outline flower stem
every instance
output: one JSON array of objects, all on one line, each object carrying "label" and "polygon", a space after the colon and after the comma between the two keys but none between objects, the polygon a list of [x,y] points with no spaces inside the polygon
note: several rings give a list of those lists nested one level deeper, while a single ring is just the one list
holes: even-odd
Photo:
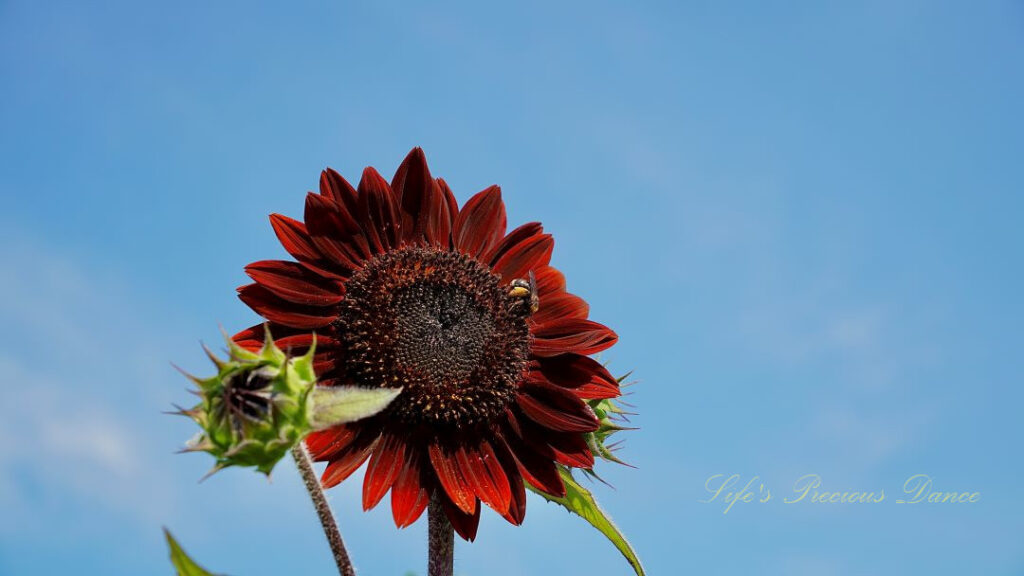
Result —
[{"label": "flower stem", "polygon": [[428,576],[453,576],[454,548],[454,530],[445,512],[437,490],[435,490],[430,501],[428,511],[429,537],[428,566]]},{"label": "flower stem", "polygon": [[292,448],[292,455],[300,472],[306,488],[310,495],[333,554],[340,576],[355,576],[355,572],[327,500],[312,465],[312,461],[304,443],[300,442]]}]

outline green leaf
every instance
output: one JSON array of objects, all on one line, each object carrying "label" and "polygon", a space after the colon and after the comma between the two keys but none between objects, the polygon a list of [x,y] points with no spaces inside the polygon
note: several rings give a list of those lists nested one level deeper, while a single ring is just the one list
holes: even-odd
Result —
[{"label": "green leaf", "polygon": [[340,386],[334,387],[318,386],[313,389],[311,425],[315,429],[323,429],[375,415],[388,406],[401,392],[402,388],[365,388],[354,386]]},{"label": "green leaf", "polygon": [[585,488],[575,481],[569,469],[559,464],[559,472],[566,488],[566,495],[562,497],[555,497],[527,484],[528,488],[535,493],[552,502],[559,504],[571,512],[580,516],[606,536],[627,560],[638,576],[644,576],[645,572],[637,555],[622,533],[615,525],[610,518],[598,505],[592,494]]},{"label": "green leaf", "polygon": [[168,530],[164,527],[164,532],[170,551],[170,559],[176,570],[177,576],[217,576],[212,573],[207,571],[196,563],[190,558],[176,541]]}]

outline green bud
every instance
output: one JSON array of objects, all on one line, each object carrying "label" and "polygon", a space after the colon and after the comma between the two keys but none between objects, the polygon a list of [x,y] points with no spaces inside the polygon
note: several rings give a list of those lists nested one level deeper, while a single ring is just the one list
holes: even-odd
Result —
[{"label": "green bud", "polygon": [[279,461],[312,430],[326,428],[374,415],[382,410],[400,393],[402,389],[365,389],[354,387],[317,387],[313,364],[315,340],[306,355],[291,358],[276,346],[268,330],[263,348],[257,353],[245,350],[226,337],[229,357],[224,361],[206,349],[207,354],[218,370],[217,375],[204,379],[187,375],[198,387],[196,393],[202,400],[191,409],[180,409],[178,413],[188,416],[200,426],[201,431],[187,443],[184,452],[207,452],[216,458],[216,464],[207,476],[229,466],[253,467],[267,476]]}]

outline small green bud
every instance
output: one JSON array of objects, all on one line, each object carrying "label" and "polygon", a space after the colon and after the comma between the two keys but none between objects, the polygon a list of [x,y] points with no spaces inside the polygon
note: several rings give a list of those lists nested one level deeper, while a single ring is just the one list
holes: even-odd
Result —
[{"label": "small green bud", "polygon": [[321,429],[371,416],[381,411],[400,393],[402,389],[365,389],[353,387],[317,387],[313,364],[315,340],[306,355],[291,358],[276,346],[268,330],[263,348],[257,353],[245,350],[226,337],[229,357],[223,361],[207,349],[207,354],[218,369],[217,375],[204,379],[188,376],[197,386],[200,402],[190,409],[179,409],[178,413],[190,417],[202,430],[187,443],[184,452],[207,452],[216,458],[216,464],[207,476],[229,466],[253,467],[267,476],[279,461],[312,430]]}]

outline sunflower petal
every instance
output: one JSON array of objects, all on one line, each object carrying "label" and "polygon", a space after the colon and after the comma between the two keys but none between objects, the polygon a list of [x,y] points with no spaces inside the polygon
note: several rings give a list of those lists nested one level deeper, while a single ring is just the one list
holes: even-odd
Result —
[{"label": "sunflower petal", "polygon": [[603,325],[589,320],[577,319],[560,319],[537,327],[532,331],[535,338],[532,348],[533,353],[537,356],[546,357],[570,352],[585,355],[593,354],[606,349],[615,344],[618,338],[615,332]]},{"label": "sunflower petal", "polygon": [[594,464],[594,457],[583,434],[572,432],[559,432],[548,429],[526,418],[521,424],[523,441],[534,450],[537,454],[561,464],[579,468],[592,468]]},{"label": "sunflower petal", "polygon": [[481,261],[493,264],[502,256],[515,246],[524,241],[543,232],[543,226],[538,222],[531,222],[520,226],[509,233],[497,244],[490,250],[486,253],[481,255]]},{"label": "sunflower petal", "polygon": [[505,206],[501,198],[501,192],[499,186],[491,186],[473,196],[459,212],[454,222],[453,237],[454,246],[460,251],[475,257],[486,252],[496,245],[505,234],[506,224]]},{"label": "sunflower petal", "polygon": [[465,540],[472,542],[476,536],[480,518],[481,506],[474,500],[473,513],[466,513],[458,507],[447,498],[441,498],[447,516],[455,531]]},{"label": "sunflower petal", "polygon": [[429,171],[424,153],[421,148],[415,147],[407,156],[400,165],[392,179],[391,188],[401,210],[401,230],[403,240],[408,243],[418,242],[426,234],[426,226],[436,214],[432,207],[433,200],[441,198],[435,196],[434,183]]},{"label": "sunflower petal", "polygon": [[476,450],[459,447],[455,454],[460,473],[471,487],[478,498],[500,514],[507,513],[511,496],[508,480],[490,444],[485,439]]},{"label": "sunflower petal", "polygon": [[566,283],[564,275],[554,267],[548,266],[541,266],[534,270],[538,293],[542,299],[545,295],[562,292],[566,292]]},{"label": "sunflower petal", "polygon": [[410,525],[418,519],[429,503],[429,492],[424,488],[421,476],[418,453],[413,450],[406,450],[406,460],[392,488],[391,499],[393,517],[397,527],[402,528]]},{"label": "sunflower petal", "polygon": [[326,468],[321,478],[321,483],[324,488],[330,488],[345,480],[363,464],[370,455],[380,436],[373,437],[369,440],[364,440],[364,435],[360,434],[356,441],[349,445],[346,450],[342,451],[337,459],[333,459]]},{"label": "sunflower petal", "polygon": [[586,356],[575,354],[565,354],[551,357],[535,359],[536,366],[531,373],[531,378],[536,371],[548,382],[554,385],[570,389],[579,397],[589,399],[597,399],[614,398],[621,395],[617,379],[612,376],[605,367],[595,360]]},{"label": "sunflower petal", "polygon": [[270,217],[272,225],[279,240],[287,251],[307,269],[323,277],[338,280],[346,280],[347,276],[344,270],[337,269],[336,265],[329,263],[316,246],[311,237],[305,224],[301,222],[279,214],[272,214]]},{"label": "sunflower petal", "polygon": [[311,241],[326,258],[335,264],[347,270],[353,270],[359,267],[361,262],[369,255],[368,250],[364,251],[360,245],[361,234],[357,225],[333,203],[325,197],[310,193],[306,198],[304,217]]},{"label": "sunflower petal", "polygon": [[435,180],[441,190],[443,199],[448,208],[447,212],[454,227],[454,222],[459,212],[458,204],[452,191],[446,181],[442,178],[438,178]]},{"label": "sunflower petal", "polygon": [[511,434],[505,434],[504,438],[507,446],[514,456],[520,472],[526,482],[550,494],[564,496],[565,488],[561,481],[556,465],[551,459],[541,456],[521,439]]},{"label": "sunflower petal", "polygon": [[[341,361],[335,351],[318,352],[314,355],[313,362],[314,373],[319,376],[333,372],[339,365]],[[300,354],[304,352],[296,349],[295,353]]]},{"label": "sunflower petal", "polygon": [[316,276],[298,263],[278,260],[265,260],[252,263],[245,267],[246,273],[256,282],[278,296],[293,303],[321,306],[333,305],[342,301],[344,292],[343,285]]},{"label": "sunflower petal", "polygon": [[325,461],[329,460],[352,444],[359,435],[360,428],[350,426],[340,425],[328,429],[310,432],[305,441],[311,455],[315,461]]},{"label": "sunflower petal", "polygon": [[268,328],[274,337],[275,343],[281,342],[283,338],[298,335],[309,335],[311,333],[273,323],[268,323],[264,322],[250,327],[239,332],[231,337],[233,342],[244,349],[251,351],[257,351],[263,347],[265,342],[265,332]]},{"label": "sunflower petal", "polygon": [[600,423],[595,413],[585,402],[570,392],[554,386],[538,385],[528,382],[521,387],[516,399],[518,405],[525,415],[535,422],[549,429],[564,432],[589,432],[597,429]]},{"label": "sunflower petal", "polygon": [[[284,351],[288,356],[301,356],[308,352],[315,338],[317,355],[322,352],[338,355],[338,340],[328,335],[316,335],[312,332],[290,328],[274,323],[270,328],[270,333],[274,334],[273,343]],[[266,340],[265,329],[267,323],[251,326],[231,337],[231,341],[252,352],[258,351]],[[317,372],[316,378],[319,383],[324,384],[323,374]]]},{"label": "sunflower petal", "polygon": [[383,434],[381,439],[369,462],[363,484],[363,510],[368,510],[375,507],[396,481],[403,466],[405,454],[405,444],[393,434]]},{"label": "sunflower petal", "polygon": [[433,442],[429,447],[429,454],[430,460],[439,481],[453,503],[466,514],[474,514],[476,506],[476,498],[473,490],[459,472],[459,468],[456,462],[455,455]]},{"label": "sunflower petal", "polygon": [[278,214],[271,214],[270,218],[272,226],[279,240],[287,252],[297,259],[316,261],[322,257],[310,238],[305,224],[289,217]]},{"label": "sunflower petal", "polygon": [[553,449],[555,461],[566,466],[589,469],[593,467],[595,463],[594,456],[582,434],[572,433],[562,434],[558,433],[552,434],[548,433],[544,435],[549,446]]},{"label": "sunflower petal", "polygon": [[445,249],[450,248],[453,222],[459,211],[454,196],[444,179],[437,178],[435,182],[430,209],[430,214],[427,218],[426,233],[428,241]]},{"label": "sunflower petal", "polygon": [[319,186],[321,195],[331,198],[333,200],[349,214],[355,214],[357,203],[357,193],[354,187],[343,177],[337,172],[330,168],[326,168],[321,174],[320,182]]},{"label": "sunflower petal", "polygon": [[502,467],[510,485],[510,502],[508,510],[502,517],[514,525],[521,525],[525,518],[526,508],[526,497],[525,488],[522,476],[517,467],[514,457],[504,441],[496,441],[492,446],[499,462]]},{"label": "sunflower petal", "polygon": [[541,234],[532,237],[516,245],[498,259],[493,266],[493,271],[502,276],[502,281],[506,283],[518,278],[525,278],[531,270],[549,264],[554,245],[553,238],[547,234]]},{"label": "sunflower petal", "polygon": [[277,296],[265,288],[257,284],[250,284],[238,288],[238,296],[247,305],[259,314],[270,321],[294,328],[303,329],[311,329],[320,328],[328,325],[335,320],[337,316],[331,308],[317,307],[292,303]]},{"label": "sunflower petal", "polygon": [[363,229],[370,245],[376,253],[382,253],[399,245],[401,220],[396,200],[386,180],[372,167],[367,167],[364,171],[358,187],[358,212]]},{"label": "sunflower petal", "polygon": [[589,313],[589,306],[586,301],[575,295],[567,293],[556,293],[539,300],[540,304],[539,308],[530,319],[538,326],[562,319],[586,319]]}]

